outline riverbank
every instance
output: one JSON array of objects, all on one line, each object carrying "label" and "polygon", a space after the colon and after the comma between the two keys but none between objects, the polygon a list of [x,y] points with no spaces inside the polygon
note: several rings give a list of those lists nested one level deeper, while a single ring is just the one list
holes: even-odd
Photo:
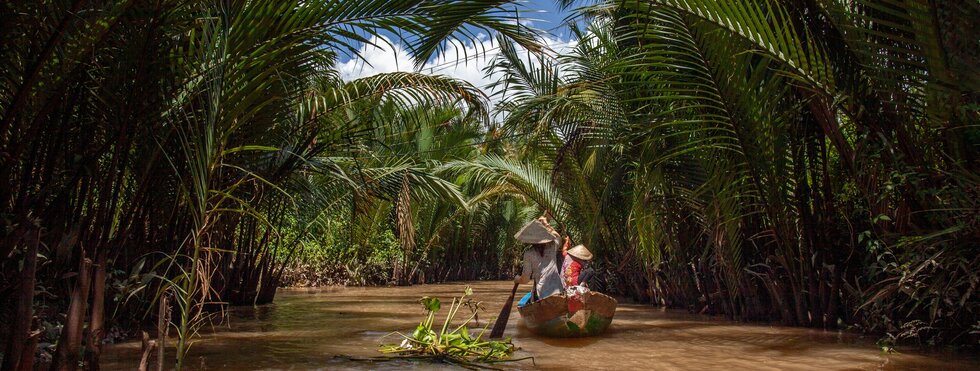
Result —
[{"label": "riverbank", "polygon": [[[899,354],[884,354],[875,345],[875,339],[845,332],[741,323],[638,304],[621,304],[609,332],[602,337],[587,339],[552,339],[535,337],[522,326],[515,310],[505,336],[512,336],[521,349],[514,358],[533,356],[535,362],[525,361],[505,365],[514,369],[557,369],[572,364],[584,369],[693,369],[866,370],[972,370],[980,366],[977,356],[900,348]],[[377,346],[383,342],[397,342],[397,338],[382,339],[392,331],[410,331],[422,317],[418,297],[429,295],[447,299],[462,292],[466,282],[404,287],[336,287],[281,290],[274,305],[230,308],[227,323],[204,331],[199,342],[191,348],[189,363],[196,369],[400,369],[410,365],[401,362],[365,363],[337,357],[378,357]],[[482,301],[486,309],[479,319],[483,325],[495,315],[509,292],[510,283],[505,281],[471,283],[475,300]],[[109,346],[104,356],[103,370],[133,370],[140,360],[139,343],[131,341]]]}]

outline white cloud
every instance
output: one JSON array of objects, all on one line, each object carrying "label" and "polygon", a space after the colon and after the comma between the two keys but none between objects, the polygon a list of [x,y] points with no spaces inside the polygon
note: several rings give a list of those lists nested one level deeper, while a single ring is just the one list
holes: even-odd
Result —
[{"label": "white cloud", "polygon": [[[421,68],[420,72],[449,76],[467,81],[479,88],[483,89],[488,96],[490,92],[486,91],[487,85],[497,80],[498,76],[487,76],[484,71],[486,67],[499,53],[497,39],[481,34],[472,42],[463,44],[451,43],[442,54],[429,61]],[[409,53],[402,45],[396,44],[387,38],[375,36],[371,40],[372,45],[364,44],[359,51],[364,60],[355,58],[338,64],[341,78],[348,81],[381,73],[400,71],[405,72],[415,71],[414,64]],[[577,45],[577,40],[562,40],[555,38],[545,38],[543,43],[560,55],[567,53]]]},{"label": "white cloud", "polygon": [[338,65],[341,78],[348,81],[381,73],[401,71],[412,71],[413,63],[408,51],[400,45],[394,44],[387,38],[374,36],[370,40],[373,45],[367,44],[362,45],[358,52],[362,59],[356,58],[351,59]]}]

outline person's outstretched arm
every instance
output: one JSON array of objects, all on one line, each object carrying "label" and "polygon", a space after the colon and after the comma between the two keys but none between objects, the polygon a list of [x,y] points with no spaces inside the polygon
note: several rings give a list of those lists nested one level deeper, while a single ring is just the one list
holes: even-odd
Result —
[{"label": "person's outstretched arm", "polygon": [[548,231],[551,234],[557,238],[560,237],[560,236],[558,232],[555,228],[550,225],[546,216],[547,214],[538,218],[538,220]]}]

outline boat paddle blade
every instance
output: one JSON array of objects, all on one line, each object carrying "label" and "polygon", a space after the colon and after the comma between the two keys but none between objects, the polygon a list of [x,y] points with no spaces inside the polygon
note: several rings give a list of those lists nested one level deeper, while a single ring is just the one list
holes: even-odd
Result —
[{"label": "boat paddle blade", "polygon": [[515,283],[509,297],[506,301],[500,313],[497,317],[489,337],[492,339],[501,338],[503,334],[510,316],[515,295],[518,288],[519,284]]}]

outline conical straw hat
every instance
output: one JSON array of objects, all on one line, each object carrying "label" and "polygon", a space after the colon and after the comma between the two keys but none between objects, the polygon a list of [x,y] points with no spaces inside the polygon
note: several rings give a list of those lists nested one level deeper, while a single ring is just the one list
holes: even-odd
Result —
[{"label": "conical straw hat", "polygon": [[574,257],[584,260],[591,260],[593,257],[592,253],[583,245],[580,244],[571,249],[568,250],[568,254]]},{"label": "conical straw hat", "polygon": [[524,243],[533,244],[545,243],[553,241],[557,239],[555,236],[550,233],[548,229],[537,220],[533,220],[525,225],[520,231],[516,233],[514,237],[518,240]]}]

